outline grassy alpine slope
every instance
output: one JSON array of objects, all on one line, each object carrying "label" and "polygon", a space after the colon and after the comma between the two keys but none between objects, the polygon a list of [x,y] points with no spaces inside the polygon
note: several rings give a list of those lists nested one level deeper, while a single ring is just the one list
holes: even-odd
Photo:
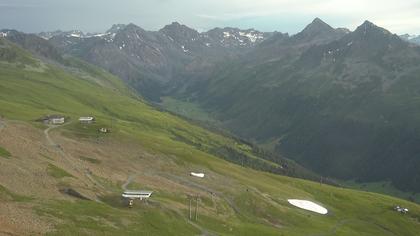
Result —
[{"label": "grassy alpine slope", "polygon": [[[234,140],[208,131],[167,113],[156,110],[130,94],[117,79],[96,68],[75,70],[71,67],[53,66],[40,61],[15,45],[0,39],[0,113],[5,119],[0,134],[0,146],[10,154],[9,158],[0,158],[0,233],[24,235],[40,233],[55,235],[282,235],[417,235],[420,230],[420,206],[403,200],[377,194],[339,188],[250,169],[223,160],[226,154],[240,153],[241,158],[260,159],[249,147]],[[127,179],[134,180],[128,185],[138,188],[154,190],[154,194],[148,203],[138,203],[130,210],[122,204],[119,196]],[[43,115],[60,113],[70,118],[70,124],[50,130],[50,138],[58,145],[48,145],[43,132],[45,126],[32,122]],[[323,216],[294,208],[287,203],[287,198],[299,198],[315,201],[329,209],[330,214]],[[198,220],[188,221],[188,196],[200,196]],[[91,126],[78,125],[75,120],[82,115],[94,115],[98,122]],[[392,210],[393,205],[401,205],[411,209],[407,215],[401,215]],[[207,174],[205,179],[194,179],[188,176],[189,171],[203,171]],[[100,127],[110,127],[112,122],[112,134],[100,136],[95,130]],[[80,200],[65,190],[71,189],[92,200]]]}]

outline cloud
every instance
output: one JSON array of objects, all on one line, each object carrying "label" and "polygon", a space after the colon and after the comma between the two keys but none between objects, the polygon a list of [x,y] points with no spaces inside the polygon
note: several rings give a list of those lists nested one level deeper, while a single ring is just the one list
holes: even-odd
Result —
[{"label": "cloud", "polygon": [[0,2],[0,9],[4,10],[4,8],[31,8],[40,7],[37,5],[31,4],[27,4],[11,3],[4,3]]},{"label": "cloud", "polygon": [[346,1],[342,0],[297,0],[293,1],[287,0],[232,0],[228,1],[220,0],[213,0],[205,12],[196,14],[197,17],[218,21],[228,21],[245,19],[251,17],[269,17],[285,15],[297,15],[310,18],[316,16],[328,19],[338,19],[346,25],[341,26],[353,29],[365,20],[370,20],[392,31],[400,33],[410,31],[420,31],[418,24],[420,13],[420,2],[417,0],[406,0],[402,1],[386,0],[369,0],[371,1],[359,0]]},{"label": "cloud", "polygon": [[263,12],[250,12],[230,13],[225,13],[217,15],[201,14],[197,14],[196,16],[201,18],[213,20],[223,21],[227,21],[240,19],[252,17],[262,17],[267,16],[274,13],[272,13],[267,11]]},{"label": "cloud", "polygon": [[400,1],[390,0],[255,0],[124,0],[117,1],[109,0],[0,0],[0,27],[19,28],[31,32],[35,32],[40,30],[77,28],[85,30],[96,31],[105,29],[114,23],[125,23],[132,22],[147,29],[155,30],[172,21],[178,21],[195,28],[207,29],[218,26],[248,27],[270,31],[274,30],[293,33],[300,30],[315,17],[319,17],[335,27],[346,27],[353,29],[359,25],[365,20],[369,20],[396,33],[403,33],[420,34],[420,0],[404,0]]}]

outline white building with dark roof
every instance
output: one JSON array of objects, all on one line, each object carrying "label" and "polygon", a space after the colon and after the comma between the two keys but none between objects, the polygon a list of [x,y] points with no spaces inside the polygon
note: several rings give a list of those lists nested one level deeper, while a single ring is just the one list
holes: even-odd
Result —
[{"label": "white building with dark roof", "polygon": [[89,124],[94,122],[95,120],[95,118],[91,116],[87,116],[89,117],[81,117],[79,118],[79,122],[83,124]]},{"label": "white building with dark roof", "polygon": [[145,199],[150,198],[153,192],[154,191],[146,191],[142,190],[136,191],[128,190],[123,192],[122,197],[130,199],[138,199],[142,200]]},{"label": "white building with dark roof", "polygon": [[43,123],[46,124],[60,125],[65,123],[65,117],[62,115],[49,115],[43,118],[42,119]]}]

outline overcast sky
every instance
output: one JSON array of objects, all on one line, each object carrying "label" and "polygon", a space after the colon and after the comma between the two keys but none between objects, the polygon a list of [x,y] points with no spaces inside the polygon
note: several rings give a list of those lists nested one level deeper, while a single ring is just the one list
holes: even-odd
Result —
[{"label": "overcast sky", "polygon": [[177,21],[201,31],[216,27],[230,26],[244,28],[254,28],[258,30],[288,32],[292,34],[298,32],[314,18],[319,17],[334,27],[346,27],[352,30],[358,25],[362,24],[365,19],[399,34],[405,33],[420,34],[420,0],[279,0],[142,0],[0,0],[0,29],[9,28],[17,29],[26,32],[36,32],[60,29],[64,30],[77,29],[90,32],[101,32],[107,30],[114,23],[133,23],[149,30],[156,30],[173,21]]}]

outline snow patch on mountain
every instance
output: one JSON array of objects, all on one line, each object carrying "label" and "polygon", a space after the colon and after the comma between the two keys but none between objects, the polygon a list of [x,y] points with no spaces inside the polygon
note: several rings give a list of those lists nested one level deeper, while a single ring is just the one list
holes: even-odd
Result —
[{"label": "snow patch on mountain", "polygon": [[7,31],[3,31],[1,32],[0,33],[0,38],[5,37],[7,37],[9,32]]},{"label": "snow patch on mountain", "polygon": [[83,36],[81,34],[77,34],[73,33],[69,35],[72,37],[80,38]]},{"label": "snow patch on mountain", "polygon": [[257,42],[257,40],[261,40],[265,38],[264,37],[262,33],[255,33],[255,31],[245,32],[240,31],[239,34],[239,35],[247,38],[253,43]]},{"label": "snow patch on mountain", "polygon": [[264,34],[260,32],[258,32],[254,30],[248,30],[244,31],[236,29],[224,29],[226,30],[222,32],[222,38],[221,43],[227,43],[227,39],[229,44],[235,43],[231,41],[234,40],[236,41],[242,46],[248,45],[248,43],[254,44],[263,40],[264,40]]}]

